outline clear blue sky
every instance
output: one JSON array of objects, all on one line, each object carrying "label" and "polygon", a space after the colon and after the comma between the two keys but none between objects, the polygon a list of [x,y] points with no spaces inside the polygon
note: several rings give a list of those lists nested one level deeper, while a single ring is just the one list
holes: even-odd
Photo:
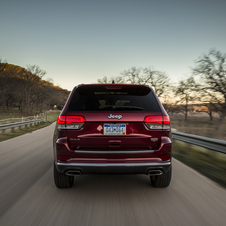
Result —
[{"label": "clear blue sky", "polygon": [[154,69],[166,72],[174,82],[189,75],[190,71],[189,67],[194,66],[194,62],[198,57],[208,52],[212,47],[226,53],[226,0],[190,0],[186,1],[178,0],[110,0],[57,0],[53,1],[47,0],[1,0],[0,7],[0,58],[10,63],[24,67],[35,64],[48,72],[44,78],[50,77],[54,80],[54,84],[70,90],[76,85],[82,83],[95,83],[98,78],[116,76],[121,72],[133,66],[138,67],[154,67]]}]

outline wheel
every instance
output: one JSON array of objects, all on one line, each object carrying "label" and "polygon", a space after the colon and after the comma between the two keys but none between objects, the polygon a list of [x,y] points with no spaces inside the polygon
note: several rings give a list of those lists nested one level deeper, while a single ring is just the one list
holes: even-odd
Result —
[{"label": "wheel", "polygon": [[54,181],[57,188],[68,188],[72,187],[74,181],[74,177],[72,176],[68,176],[65,174],[58,172],[56,168],[55,163],[54,164]]},{"label": "wheel", "polygon": [[162,175],[156,176],[150,176],[150,178],[151,182],[154,187],[163,188],[168,187],[170,183],[171,179],[172,171],[172,165],[170,169],[168,172],[164,172]]}]

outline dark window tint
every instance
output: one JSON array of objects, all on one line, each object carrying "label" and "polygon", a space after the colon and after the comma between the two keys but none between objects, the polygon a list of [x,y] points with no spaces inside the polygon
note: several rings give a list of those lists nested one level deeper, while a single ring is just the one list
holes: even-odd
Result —
[{"label": "dark window tint", "polygon": [[114,89],[109,90],[104,86],[100,86],[82,86],[77,88],[74,93],[69,106],[68,111],[110,111],[114,110],[119,111],[143,111],[160,112],[160,108],[157,101],[150,88],[146,87],[136,86],[121,86],[121,89],[117,90],[112,90]]}]

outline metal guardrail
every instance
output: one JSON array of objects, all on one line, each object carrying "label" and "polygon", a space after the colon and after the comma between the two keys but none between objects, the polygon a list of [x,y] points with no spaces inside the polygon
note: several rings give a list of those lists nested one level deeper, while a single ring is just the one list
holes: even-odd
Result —
[{"label": "metal guardrail", "polygon": [[35,120],[40,119],[46,119],[46,114],[47,112],[43,113],[41,113],[37,115],[33,116],[30,116],[18,118],[13,118],[1,119],[0,121],[0,125],[4,124],[8,124],[20,122]]},{"label": "metal guardrail", "polygon": [[[193,144],[199,146],[216,151],[226,154],[226,141],[224,141],[216,139],[204,137],[196,135],[189,134],[178,132],[172,131],[173,140],[174,139],[179,140],[184,142]],[[20,127],[28,125],[37,124],[35,123],[46,122],[42,119],[35,119],[37,120],[32,120],[28,121],[13,123],[0,125],[0,130],[4,130],[3,131],[7,129],[12,129],[16,127]]]},{"label": "metal guardrail", "polygon": [[21,122],[19,122],[7,124],[0,125],[0,130],[3,130],[4,133],[4,130],[11,129],[15,129],[13,128],[20,127],[29,125],[36,124],[42,122],[46,122],[42,119],[35,119],[37,120],[32,120]]},{"label": "metal guardrail", "polygon": [[199,136],[195,135],[178,132],[174,132],[173,130],[172,134],[174,139],[189,143],[199,146],[209,149],[226,154],[226,141],[224,141],[216,139]]}]

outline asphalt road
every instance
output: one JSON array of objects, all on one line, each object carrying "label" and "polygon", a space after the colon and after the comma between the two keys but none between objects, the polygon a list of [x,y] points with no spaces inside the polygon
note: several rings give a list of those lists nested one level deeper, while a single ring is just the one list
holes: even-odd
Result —
[{"label": "asphalt road", "polygon": [[103,226],[131,226],[135,225],[140,226],[162,225],[197,226],[218,226],[226,226],[226,190],[188,167],[173,159],[173,177],[169,187],[161,189],[152,187],[149,182],[149,177],[145,175],[85,175],[75,178],[74,186],[69,189],[57,189],[54,184],[53,179],[53,170],[52,137],[54,125],[52,125],[43,129],[6,141],[0,143],[0,226],[17,225],[21,226],[32,225],[54,225]]}]

